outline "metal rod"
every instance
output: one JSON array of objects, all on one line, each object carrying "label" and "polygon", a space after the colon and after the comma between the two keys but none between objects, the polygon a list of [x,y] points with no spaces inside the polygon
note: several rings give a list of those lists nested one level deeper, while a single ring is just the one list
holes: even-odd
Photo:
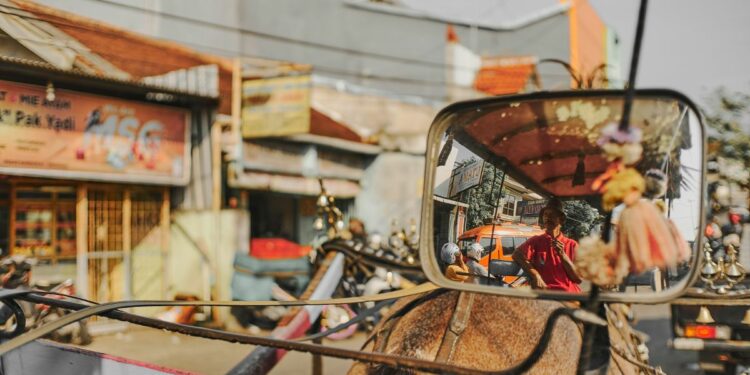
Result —
[{"label": "metal rod", "polygon": [[[587,324],[584,328],[582,344],[578,365],[577,374],[582,375],[586,373],[588,369],[588,365],[591,358],[591,353],[595,336],[598,329],[605,329],[592,324]],[[587,304],[586,309],[596,315],[601,304],[599,300],[599,294],[600,290],[598,286],[592,284],[592,287]]]},{"label": "metal rod", "polygon": [[630,119],[630,114],[635,93],[635,82],[637,75],[637,71],[639,60],[642,40],[644,31],[646,12],[648,0],[641,0],[641,2],[638,17],[638,21],[635,40],[631,60],[629,76],[621,120],[619,127],[621,131],[628,130]]},{"label": "metal rod", "polygon": [[86,316],[85,312],[89,311],[95,314],[160,329],[164,329],[188,335],[267,347],[298,351],[372,363],[378,363],[397,368],[409,368],[428,372],[445,373],[490,374],[504,375],[509,374],[519,374],[527,371],[539,360],[549,344],[556,321],[562,316],[567,316],[578,323],[582,321],[575,316],[576,309],[560,308],[553,311],[549,317],[539,340],[528,356],[520,363],[507,369],[486,371],[465,367],[408,357],[379,353],[369,353],[358,351],[328,347],[316,344],[306,344],[301,342],[240,334],[202,327],[198,327],[173,323],[145,317],[116,310],[115,306],[87,306],[79,303],[49,298],[33,294],[27,294],[19,298],[33,302],[41,303],[79,311],[70,315]]},{"label": "metal rod", "polygon": [[[496,222],[498,203],[499,199],[495,200],[493,199],[494,204],[494,208],[492,222],[492,226],[490,236],[490,248],[488,261],[487,265],[488,271],[488,277],[489,273],[490,266],[492,259],[492,254],[495,248],[494,233]],[[492,199],[494,187],[495,187],[495,181],[498,172],[498,168],[492,166],[494,169],[492,187],[490,193],[490,199]],[[500,185],[500,189],[499,190],[502,198],[502,187],[503,189],[506,173],[502,171],[503,174]],[[487,284],[490,285],[490,278],[487,278]]]}]

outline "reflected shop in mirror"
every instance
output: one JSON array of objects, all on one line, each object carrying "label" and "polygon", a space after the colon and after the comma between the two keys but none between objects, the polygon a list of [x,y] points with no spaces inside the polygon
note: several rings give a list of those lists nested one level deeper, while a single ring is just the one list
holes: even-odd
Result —
[{"label": "reflected shop in mirror", "polygon": [[432,140],[438,152],[431,165],[432,193],[431,232],[433,259],[431,274],[443,285],[469,284],[524,290],[588,293],[595,284],[604,291],[618,293],[658,294],[677,287],[684,288],[696,265],[703,208],[704,134],[699,116],[677,96],[636,95],[627,127],[620,126],[624,96],[605,93],[508,100],[502,98],[481,101],[475,106],[458,107],[435,121]]}]

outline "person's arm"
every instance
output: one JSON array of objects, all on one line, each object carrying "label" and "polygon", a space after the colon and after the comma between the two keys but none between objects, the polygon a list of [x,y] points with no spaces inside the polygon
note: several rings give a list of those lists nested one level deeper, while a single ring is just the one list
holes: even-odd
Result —
[{"label": "person's arm", "polygon": [[530,283],[532,288],[539,289],[546,289],[547,287],[546,283],[543,280],[539,271],[535,269],[529,261],[527,257],[527,253],[530,249],[530,245],[527,240],[524,244],[520,245],[512,254],[512,258],[530,277]]},{"label": "person's arm", "polygon": [[446,273],[446,278],[452,281],[460,282],[464,282],[468,277],[468,270],[465,265],[463,266],[452,264],[447,267]]},{"label": "person's arm", "polygon": [[[564,270],[570,279],[574,282],[578,284],[582,283],[582,277],[578,274],[575,266],[570,258],[564,250],[564,244],[559,241],[555,241],[555,247],[556,251],[561,258]],[[575,243],[572,247],[572,251],[575,252],[576,248]]]}]

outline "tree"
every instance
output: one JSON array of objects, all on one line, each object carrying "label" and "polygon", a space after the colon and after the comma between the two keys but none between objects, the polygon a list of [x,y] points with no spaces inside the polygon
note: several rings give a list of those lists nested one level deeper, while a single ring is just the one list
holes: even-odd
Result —
[{"label": "tree", "polygon": [[562,230],[566,236],[577,241],[590,234],[593,229],[601,224],[599,211],[583,200],[573,200],[563,202],[563,208],[567,218]]},{"label": "tree", "polygon": [[[500,204],[503,181],[503,171],[485,162],[481,183],[469,189],[462,193],[462,201],[468,204],[467,215],[467,228],[474,228],[484,225],[486,220],[494,218],[496,213],[496,205]],[[569,237],[577,240],[589,234],[600,222],[599,212],[585,201],[564,201],[564,209],[567,219],[562,231]],[[456,164],[456,169],[477,161],[474,157]]]},{"label": "tree", "polygon": [[709,104],[703,112],[708,127],[709,155],[717,157],[715,161],[723,166],[720,171],[722,178],[738,184],[745,189],[750,187],[746,172],[750,167],[750,136],[748,132],[748,124],[750,117],[750,95],[740,92],[730,92],[723,88],[718,88],[709,99]]},{"label": "tree", "polygon": [[[460,200],[468,204],[467,213],[467,228],[474,228],[483,225],[486,219],[494,218],[495,212],[495,207],[499,202],[501,195],[501,187],[503,176],[503,172],[486,162],[483,167],[481,183],[463,192]],[[456,164],[456,169],[473,162],[482,162],[473,157]]]}]

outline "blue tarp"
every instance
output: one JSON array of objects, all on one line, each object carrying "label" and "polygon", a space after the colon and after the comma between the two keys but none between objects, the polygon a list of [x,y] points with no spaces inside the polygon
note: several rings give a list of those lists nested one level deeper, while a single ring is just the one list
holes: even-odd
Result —
[{"label": "blue tarp", "polygon": [[[296,295],[300,295],[308,283],[311,265],[307,256],[293,259],[273,260],[258,259],[238,251],[235,256],[234,265],[235,270],[232,277],[232,300],[272,300],[271,289],[274,283],[290,285],[295,289],[291,292]],[[296,272],[305,272],[303,274],[282,278],[262,275],[273,272]]]}]

